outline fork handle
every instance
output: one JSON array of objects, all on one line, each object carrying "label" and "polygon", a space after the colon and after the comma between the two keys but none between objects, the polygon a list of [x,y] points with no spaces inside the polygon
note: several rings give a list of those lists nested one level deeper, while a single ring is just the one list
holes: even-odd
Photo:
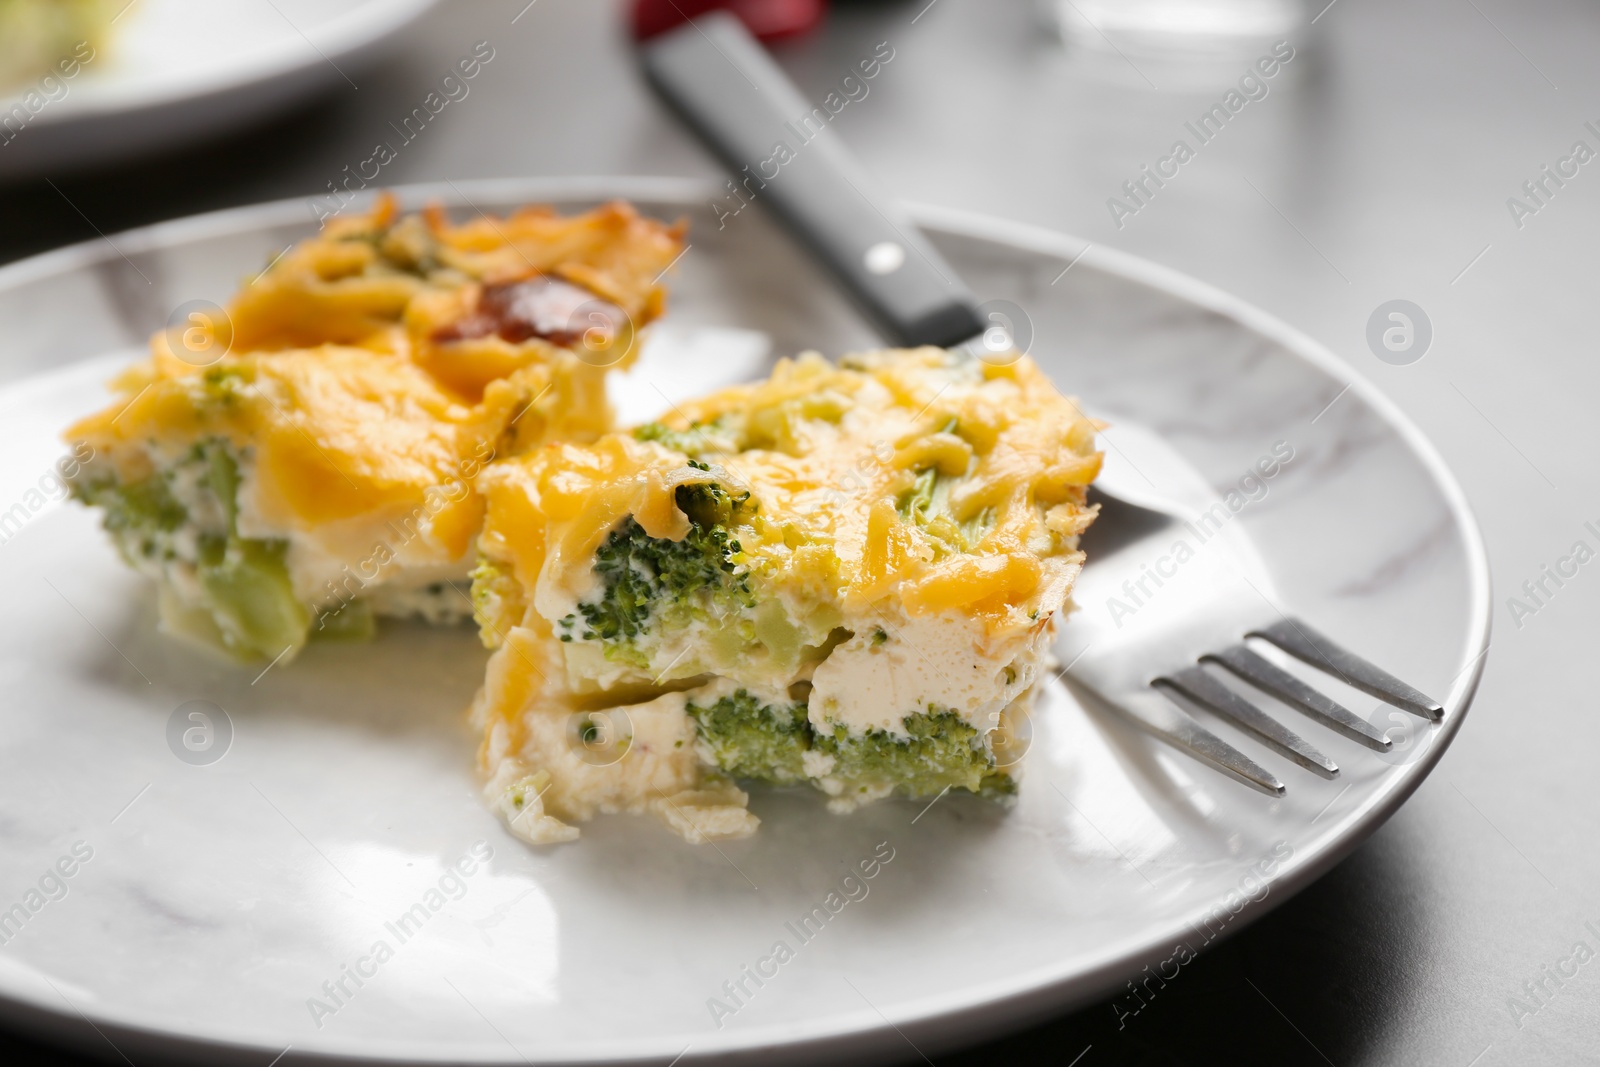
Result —
[{"label": "fork handle", "polygon": [[715,11],[642,45],[643,68],[651,84],[707,142],[734,174],[727,195],[711,206],[723,228],[752,201],[769,205],[891,340],[898,344],[953,346],[984,332],[973,297],[900,206],[883,194],[830,127],[833,111],[811,105],[735,16]]}]

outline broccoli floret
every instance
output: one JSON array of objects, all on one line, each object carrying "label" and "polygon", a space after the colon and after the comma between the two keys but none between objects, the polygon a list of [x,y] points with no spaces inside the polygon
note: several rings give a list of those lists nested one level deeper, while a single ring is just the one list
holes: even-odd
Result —
[{"label": "broccoli floret", "polygon": [[[582,634],[583,639],[610,641],[634,638],[646,630],[656,596],[661,595],[663,570],[687,586],[691,572],[719,569],[723,559],[718,552],[714,561],[706,555],[693,528],[675,551],[661,546],[630,516],[608,536],[595,555],[594,572],[604,583],[604,592],[598,601],[578,605],[588,628]],[[566,629],[571,629],[571,622],[564,620]]]},{"label": "broccoli floret", "polygon": [[889,786],[908,796],[929,796],[951,787],[991,794],[1004,791],[1003,785],[989,780],[1010,777],[994,773],[994,760],[978,730],[953,711],[941,709],[907,716],[903,723],[904,735],[875,729],[852,735],[844,725],[836,725],[831,732],[818,731],[813,747],[836,758],[831,775],[853,787],[864,789]]},{"label": "broccoli floret", "polygon": [[[239,479],[237,464],[227,443],[211,439],[196,443],[180,463],[132,482],[121,482],[113,475],[90,468],[70,485],[72,495],[85,504],[103,509],[102,523],[128,563],[169,561],[180,557],[178,531],[192,528],[197,535],[233,536],[235,519],[235,498]],[[174,488],[175,481],[183,477],[202,492],[201,515],[191,515]],[[203,496],[214,498],[216,508],[206,508]]]},{"label": "broccoli floret", "polygon": [[224,364],[209,367],[200,375],[196,392],[191,394],[192,401],[198,411],[204,412],[208,409],[225,410],[235,407],[247,397],[251,381],[242,366],[235,364]]},{"label": "broccoli floret", "polygon": [[736,574],[731,556],[740,549],[737,541],[731,539],[725,528],[694,525],[681,541],[649,537],[631,515],[611,534],[597,552],[594,569],[605,587],[599,600],[578,605],[587,627],[581,636],[587,640],[631,640],[646,632],[655,613],[670,606],[691,605],[709,609],[711,600],[751,603],[747,582]]},{"label": "broccoli floret", "polygon": [[102,523],[127,563],[134,566],[140,561],[174,558],[173,534],[188,521],[187,510],[175,499],[165,478],[157,473],[135,482],[121,483],[111,480],[72,482],[71,494],[83,503],[103,510]]},{"label": "broccoli floret", "polygon": [[736,451],[738,443],[727,440],[728,429],[722,418],[713,421],[692,423],[688,429],[680,431],[671,429],[661,422],[652,422],[637,427],[633,432],[634,439],[641,441],[652,441],[691,457],[698,457],[707,452],[718,453],[723,447],[732,446]]},{"label": "broccoli floret", "polygon": [[[516,579],[512,565],[481,557],[471,576],[472,581],[471,594],[474,618],[479,627],[480,639],[488,649],[499,648],[511,627],[520,625],[526,612],[526,597],[520,582]],[[570,634],[564,634],[562,640],[570,640]]]},{"label": "broccoli floret", "polygon": [[[597,550],[593,570],[604,586],[597,600],[578,605],[584,624],[581,639],[607,642],[607,657],[634,663],[645,658],[635,654],[630,643],[651,630],[652,624],[664,615],[672,624],[692,618],[723,617],[755,606],[746,577],[738,571],[735,559],[742,547],[730,534],[727,526],[749,507],[749,493],[733,496],[715,482],[678,486],[675,501],[691,522],[689,531],[681,541],[650,537],[632,516],[626,517]],[[569,616],[561,621],[562,640],[572,637],[577,618]]]},{"label": "broccoli floret", "polygon": [[696,723],[700,737],[711,750],[717,767],[731,776],[787,784],[805,778],[802,755],[811,747],[811,731],[805,703],[781,706],[764,704],[745,690],[741,689],[706,706],[689,703],[686,709]]},{"label": "broccoli floret", "polygon": [[[719,484],[712,481],[679,486],[674,494],[676,503],[694,525],[706,527],[728,526],[737,520],[754,514],[758,507],[748,490],[732,496]],[[690,459],[687,466],[702,471],[711,471],[708,465]]]},{"label": "broccoli floret", "polygon": [[843,781],[849,789],[876,791],[886,787],[911,797],[932,796],[948,788],[962,789],[998,800],[1016,793],[1016,779],[998,768],[983,736],[955,712],[944,709],[910,715],[903,722],[904,735],[876,729],[853,735],[844,725],[818,730],[810,724],[806,703],[767,705],[742,688],[707,705],[687,704],[687,709],[717,768],[731,776],[787,785],[807,779],[803,755],[813,749],[835,759],[828,777]]}]

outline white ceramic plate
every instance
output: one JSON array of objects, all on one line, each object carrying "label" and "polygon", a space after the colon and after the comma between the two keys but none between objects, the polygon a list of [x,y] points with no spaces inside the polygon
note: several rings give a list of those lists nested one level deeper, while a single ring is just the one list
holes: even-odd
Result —
[{"label": "white ceramic plate", "polygon": [[[847,817],[829,816],[815,793],[755,791],[763,830],[752,840],[693,848],[645,818],[599,818],[576,845],[537,851],[512,840],[478,802],[472,738],[461,717],[486,657],[469,631],[392,627],[369,646],[314,647],[292,665],[266,671],[223,663],[155,633],[150,591],[116,561],[88,512],[44,499],[59,426],[101,399],[97,384],[184,300],[225,298],[236,279],[306,231],[298,201],[183,220],[117,238],[63,250],[0,270],[0,516],[14,515],[0,562],[0,910],[22,902],[58,862],[74,870],[0,948],[0,1006],[6,1019],[88,1044],[263,1064],[282,1051],[405,1061],[600,1063],[764,1051],[764,1062],[908,1055],[907,1038],[929,1053],[1107,993],[1146,964],[1180,974],[1186,951],[1237,930],[1326,870],[1392,813],[1433,765],[1460,724],[1480,672],[1489,622],[1486,559],[1460,493],[1430,448],[1385,400],[1307,338],[1199,283],[1077,240],[936,210],[919,217],[975,291],[1028,309],[1035,356],[1096,415],[1154,426],[1221,492],[1282,440],[1296,457],[1238,517],[1290,607],[1446,703],[1447,718],[1384,757],[1308,729],[1345,771],[1329,783],[1262,756],[1291,786],[1273,802],[1076,703],[1060,684],[1045,693],[1018,806],[1009,812],[973,798],[883,803]],[[874,336],[790,244],[752,211],[719,230],[706,205],[718,191],[678,180],[485,182],[403,192],[497,211],[533,199],[570,207],[621,194],[655,215],[690,217],[692,246],[675,271],[671,312],[627,391],[642,414],[657,386],[668,396],[759,369],[769,354],[871,346]],[[232,740],[220,761],[201,767],[177,759],[167,737],[178,708],[198,699],[226,709]],[[393,924],[419,903],[429,918],[403,940]],[[1342,692],[1351,706],[1389,726],[1389,710]],[[815,905],[829,918],[804,940],[795,929]],[[865,862],[875,878],[845,882]],[[744,967],[774,972],[757,986]]]},{"label": "white ceramic plate", "polygon": [[244,124],[362,74],[363,54],[431,8],[438,0],[132,0],[116,21],[108,42],[72,78],[38,79],[0,94],[0,113],[28,115],[20,129],[12,118],[0,156],[0,176],[13,177],[110,160],[191,140]]}]

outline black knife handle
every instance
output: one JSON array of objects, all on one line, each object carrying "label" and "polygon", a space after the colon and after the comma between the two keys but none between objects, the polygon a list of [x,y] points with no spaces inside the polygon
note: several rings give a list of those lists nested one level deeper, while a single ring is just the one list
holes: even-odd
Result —
[{"label": "black knife handle", "polygon": [[648,41],[642,48],[644,69],[653,86],[682,114],[734,173],[724,199],[714,206],[722,226],[732,224],[731,215],[752,203],[769,205],[826,265],[868,315],[896,344],[953,346],[983,332],[972,294],[899,206],[880,192],[830,126],[829,110],[809,103],[736,17],[718,11]]}]

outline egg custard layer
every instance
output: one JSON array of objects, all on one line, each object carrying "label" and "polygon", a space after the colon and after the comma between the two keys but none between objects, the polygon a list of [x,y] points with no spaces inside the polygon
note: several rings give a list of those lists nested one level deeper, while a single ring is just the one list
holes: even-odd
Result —
[{"label": "egg custard layer", "polygon": [[840,811],[888,795],[931,796],[950,788],[1003,798],[1014,792],[1023,723],[1061,611],[1083,560],[1077,540],[1095,516],[1084,495],[1101,464],[1092,423],[1025,357],[997,366],[927,348],[856,355],[835,366],[813,353],[780,362],[769,381],[727,389],[675,410],[673,418],[583,444],[553,444],[495,463],[478,477],[487,510],[472,593],[484,642],[496,650],[472,712],[485,733],[481,755],[489,797],[518,835],[537,844],[567,840],[596,812],[653,812],[690,841],[743,836],[757,827],[739,780],[813,785]]},{"label": "egg custard layer", "polygon": [[104,510],[104,524],[127,562],[158,581],[163,627],[251,658],[290,656],[312,636],[366,634],[378,614],[446,621],[471,611],[465,586],[484,509],[471,482],[489,460],[557,440],[592,441],[612,426],[604,376],[634,360],[637,331],[663,311],[664,293],[656,281],[679,253],[682,233],[615,203],[569,218],[538,208],[452,225],[438,209],[401,218],[386,197],[370,215],[332,220],[318,235],[294,246],[242,287],[227,307],[154,335],[149,358],[113,382],[114,402],[68,429],[65,436],[94,450],[71,488],[79,500]]}]

